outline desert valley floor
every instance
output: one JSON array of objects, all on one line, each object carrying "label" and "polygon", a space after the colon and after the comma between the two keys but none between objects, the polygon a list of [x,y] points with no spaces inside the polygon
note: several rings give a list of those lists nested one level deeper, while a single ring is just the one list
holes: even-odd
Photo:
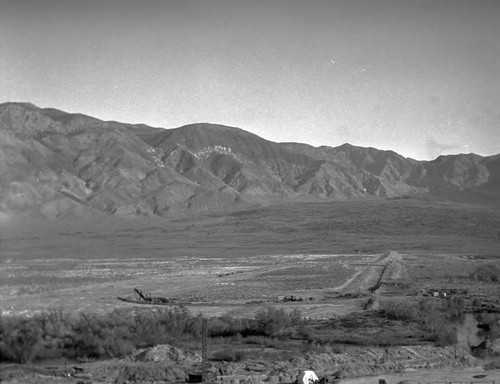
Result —
[{"label": "desert valley floor", "polygon": [[[379,332],[382,337],[390,337],[393,325],[378,323],[364,317],[364,311],[377,308],[388,300],[413,300],[418,296],[463,294],[469,306],[479,297],[485,305],[500,306],[499,284],[483,283],[470,278],[471,274],[479,265],[490,264],[500,266],[498,251],[500,243],[500,211],[496,208],[462,204],[420,197],[404,199],[381,199],[366,201],[286,204],[229,213],[173,220],[131,220],[111,218],[95,221],[20,222],[3,226],[1,235],[0,278],[0,305],[3,315],[29,315],[46,310],[78,311],[104,313],[119,309],[138,311],[147,306],[117,299],[137,300],[134,287],[150,295],[167,298],[172,306],[181,305],[192,313],[209,317],[227,315],[238,318],[253,317],[257,311],[270,306],[288,311],[298,309],[305,320],[314,322],[329,321],[354,314],[365,321],[364,332]],[[470,342],[471,332],[465,332],[459,341],[463,344]],[[488,379],[497,373],[491,369]]]}]

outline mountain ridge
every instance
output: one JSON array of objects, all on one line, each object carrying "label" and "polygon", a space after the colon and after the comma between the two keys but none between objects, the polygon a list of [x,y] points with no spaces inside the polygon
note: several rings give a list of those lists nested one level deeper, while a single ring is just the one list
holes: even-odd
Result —
[{"label": "mountain ridge", "polygon": [[315,199],[328,201],[427,194],[476,203],[498,204],[500,192],[500,155],[486,156],[467,154],[440,156],[434,160],[420,161],[405,157],[393,151],[353,146],[347,143],[337,147],[322,146],[316,147],[301,143],[274,143],[240,128],[208,123],[197,123],[169,129],[101,120],[80,113],[69,113],[53,108],[40,108],[30,103],[2,103],[0,111],[0,220],[23,216],[39,216],[50,218],[91,216],[98,214],[126,216],[160,216],[171,217],[264,204],[286,200]]}]

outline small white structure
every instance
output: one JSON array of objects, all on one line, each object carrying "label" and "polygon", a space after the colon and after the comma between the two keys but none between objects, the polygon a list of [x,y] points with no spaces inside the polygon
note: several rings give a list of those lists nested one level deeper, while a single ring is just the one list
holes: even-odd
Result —
[{"label": "small white structure", "polygon": [[314,371],[306,370],[301,373],[297,378],[296,382],[298,383],[296,384],[312,384],[318,381],[319,380],[317,376]]}]

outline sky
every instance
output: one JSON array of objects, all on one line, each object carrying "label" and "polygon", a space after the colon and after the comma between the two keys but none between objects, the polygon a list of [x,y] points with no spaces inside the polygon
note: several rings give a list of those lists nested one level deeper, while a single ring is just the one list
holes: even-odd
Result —
[{"label": "sky", "polygon": [[0,102],[21,101],[90,115],[102,119],[170,128],[198,122],[209,122],[239,127],[274,142],[301,142],[313,145],[337,146],[347,142],[354,145],[394,150],[404,156],[422,160],[433,159],[441,154],[470,153],[489,155],[500,153],[500,0],[104,0],[0,0]]}]

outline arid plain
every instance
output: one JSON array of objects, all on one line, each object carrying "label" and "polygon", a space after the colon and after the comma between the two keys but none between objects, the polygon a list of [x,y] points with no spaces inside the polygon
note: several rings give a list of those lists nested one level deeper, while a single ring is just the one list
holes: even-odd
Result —
[{"label": "arid plain", "polygon": [[80,309],[108,310],[124,304],[116,300],[117,296],[133,295],[133,287],[155,295],[179,299],[186,302],[211,303],[262,301],[274,302],[279,295],[297,295],[331,300],[337,293],[364,294],[376,283],[359,274],[371,270],[381,272],[383,262],[376,263],[392,250],[401,254],[404,273],[397,277],[407,290],[440,286],[447,281],[455,281],[455,287],[469,284],[466,277],[479,264],[498,260],[498,246],[500,242],[500,212],[495,208],[454,203],[422,197],[404,199],[376,199],[365,201],[284,204],[221,215],[214,214],[199,217],[165,221],[108,218],[103,221],[71,222],[24,222],[4,227],[2,232],[1,289],[2,310],[15,313],[53,307]]},{"label": "arid plain", "polygon": [[[128,220],[111,217],[97,221],[87,221],[19,222],[4,226],[1,235],[2,257],[0,267],[0,306],[4,315],[31,315],[45,311],[77,312],[107,314],[117,310],[133,313],[160,307],[121,301],[118,297],[135,300],[134,288],[171,301],[167,308],[182,307],[192,314],[213,317],[251,318],[264,309],[272,307],[287,312],[298,310],[303,320],[313,328],[317,339],[338,340],[332,344],[349,349],[348,345],[359,345],[373,355],[374,347],[367,345],[374,340],[381,344],[398,344],[386,350],[395,351],[402,344],[426,347],[410,323],[380,319],[372,314],[388,303],[415,301],[423,294],[459,292],[471,310],[473,302],[500,306],[498,283],[477,281],[471,274],[481,265],[500,265],[500,211],[496,208],[452,202],[424,196],[408,196],[404,198],[332,202],[296,202],[231,212],[169,220],[141,219]],[[492,360],[462,360],[470,354],[470,340],[478,330],[472,329],[459,336],[458,345],[462,353],[457,361],[441,350],[420,351],[417,367],[442,368],[449,365],[461,368],[463,381],[479,373],[491,379],[498,373],[494,368],[483,372],[483,366]],[[354,358],[346,366],[340,362],[330,364],[329,369],[317,362],[319,372],[343,371],[344,378],[392,372],[415,372],[402,369],[401,360],[410,358],[404,353],[402,357],[393,357],[388,366],[372,360],[370,370]],[[91,382],[109,382],[104,375],[98,375],[105,362],[90,360],[82,363]],[[44,382],[47,372],[25,376],[29,382]],[[211,352],[213,358],[222,347],[214,340]],[[200,353],[200,345],[191,343],[186,349]],[[283,345],[265,353],[283,352]],[[298,362],[294,369],[306,368],[304,362]],[[281,372],[290,372],[290,362]],[[441,363],[432,364],[433,356]],[[232,341],[241,348],[242,341]],[[409,381],[419,381],[414,375]]]}]

